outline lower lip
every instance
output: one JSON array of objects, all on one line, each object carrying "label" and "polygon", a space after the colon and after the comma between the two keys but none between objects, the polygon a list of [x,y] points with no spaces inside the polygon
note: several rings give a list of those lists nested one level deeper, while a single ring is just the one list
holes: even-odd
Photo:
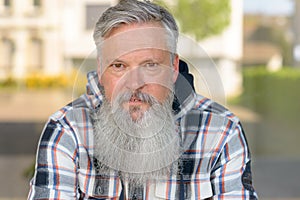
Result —
[{"label": "lower lip", "polygon": [[138,105],[143,104],[143,101],[129,101],[128,104],[131,105]]}]

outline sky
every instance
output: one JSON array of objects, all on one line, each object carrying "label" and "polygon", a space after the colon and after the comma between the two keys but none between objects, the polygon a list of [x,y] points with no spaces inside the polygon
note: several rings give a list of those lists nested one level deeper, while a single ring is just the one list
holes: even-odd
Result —
[{"label": "sky", "polygon": [[244,12],[247,13],[258,13],[270,15],[278,15],[276,14],[283,15],[291,15],[293,11],[293,1],[295,0],[243,0],[244,2]]}]

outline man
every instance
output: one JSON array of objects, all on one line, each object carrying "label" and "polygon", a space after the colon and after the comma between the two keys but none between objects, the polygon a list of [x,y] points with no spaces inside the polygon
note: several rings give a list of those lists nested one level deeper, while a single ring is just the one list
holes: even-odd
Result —
[{"label": "man", "polygon": [[194,93],[190,75],[186,73],[179,73],[179,58],[176,52],[178,30],[174,19],[168,11],[148,1],[122,0],[119,4],[108,9],[100,18],[96,25],[94,36],[98,54],[97,58],[98,64],[97,72],[88,73],[88,88],[87,93],[51,116],[43,132],[39,145],[35,175],[31,182],[30,199],[210,199],[256,199],[256,195],[252,186],[250,164],[250,154],[240,122],[234,115],[224,108],[208,99]]}]

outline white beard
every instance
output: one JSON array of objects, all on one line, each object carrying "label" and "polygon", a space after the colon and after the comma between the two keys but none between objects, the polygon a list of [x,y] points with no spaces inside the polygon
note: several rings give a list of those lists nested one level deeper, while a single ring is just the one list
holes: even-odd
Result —
[{"label": "white beard", "polygon": [[129,112],[137,112],[138,108],[132,108],[127,111],[121,106],[122,102],[129,101],[133,93],[127,93],[118,96],[112,106],[105,99],[97,113],[93,116],[94,122],[94,141],[95,145],[94,152],[95,157],[98,161],[98,165],[100,173],[108,173],[111,169],[119,171],[122,179],[136,185],[141,185],[147,182],[166,178],[177,173],[178,167],[178,160],[183,150],[180,144],[180,136],[176,129],[174,122],[171,105],[174,97],[170,95],[168,99],[162,104],[152,97],[146,94],[138,94],[140,99],[150,104],[150,108],[142,114],[138,120],[133,121]]}]

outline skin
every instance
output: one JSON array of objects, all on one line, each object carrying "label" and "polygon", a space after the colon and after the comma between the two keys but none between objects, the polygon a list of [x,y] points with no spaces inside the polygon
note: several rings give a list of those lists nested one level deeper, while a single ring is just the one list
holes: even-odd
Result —
[{"label": "skin", "polygon": [[[100,84],[104,87],[105,95],[106,99],[112,103],[116,95],[120,92],[128,90],[134,92],[138,91],[154,96],[161,104],[166,99],[173,85],[177,78],[178,72],[179,60],[178,55],[174,56],[173,62],[171,64],[170,52],[164,50],[151,48],[141,49],[135,50],[115,58],[113,60],[109,65],[105,67],[105,71],[99,75]],[[149,103],[144,102],[133,96],[129,102],[125,102],[122,106],[129,111],[133,120],[140,118],[142,114],[150,107]],[[116,34],[127,31],[131,31],[138,28],[163,27],[160,23],[154,22],[148,23],[127,25],[125,24],[113,29],[106,38],[108,38]],[[100,72],[100,66],[98,66],[98,74]],[[100,60],[98,60],[98,65],[99,65]]]}]

